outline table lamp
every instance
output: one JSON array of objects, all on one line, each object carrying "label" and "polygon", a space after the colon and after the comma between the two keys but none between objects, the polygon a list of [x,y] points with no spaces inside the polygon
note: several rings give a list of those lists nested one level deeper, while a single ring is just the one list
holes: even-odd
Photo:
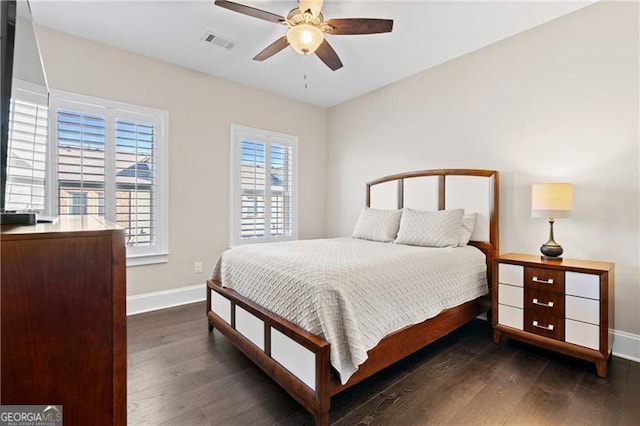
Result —
[{"label": "table lamp", "polygon": [[549,240],[540,247],[544,259],[560,259],[564,249],[554,240],[553,227],[556,218],[563,218],[571,216],[572,206],[572,185],[567,183],[544,183],[542,184],[534,184],[532,187],[532,217],[536,218],[541,217],[548,218],[550,226],[550,231]]}]

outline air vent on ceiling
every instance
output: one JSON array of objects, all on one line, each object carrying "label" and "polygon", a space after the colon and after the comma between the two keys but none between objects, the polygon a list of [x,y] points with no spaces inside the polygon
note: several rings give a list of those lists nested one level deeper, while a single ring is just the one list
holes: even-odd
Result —
[{"label": "air vent on ceiling", "polygon": [[234,48],[237,42],[219,35],[214,33],[210,31],[206,31],[203,37],[202,36],[202,41],[214,45],[230,50]]}]

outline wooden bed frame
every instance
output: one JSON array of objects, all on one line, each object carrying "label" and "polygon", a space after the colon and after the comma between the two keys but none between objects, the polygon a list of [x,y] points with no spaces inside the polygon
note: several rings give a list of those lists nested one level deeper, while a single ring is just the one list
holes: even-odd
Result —
[{"label": "wooden bed frame", "polygon": [[[475,318],[490,308],[490,298],[485,296],[443,311],[435,317],[392,333],[381,340],[378,345],[368,351],[368,358],[343,386],[330,364],[330,344],[232,290],[224,287],[216,280],[207,280],[207,315],[210,332],[215,327],[314,416],[317,425],[328,425],[331,397],[444,336]],[[488,240],[476,241],[473,237],[470,243],[486,254],[488,282],[490,288],[493,259],[498,253],[499,172],[490,170],[458,169],[441,169],[405,173],[388,176],[366,183],[366,206],[371,206],[371,187],[397,181],[397,209],[405,207],[405,180],[423,178],[437,179],[437,209],[464,207],[459,205],[448,206],[447,187],[447,176],[468,176],[488,179],[488,210],[485,219],[488,223]]]}]

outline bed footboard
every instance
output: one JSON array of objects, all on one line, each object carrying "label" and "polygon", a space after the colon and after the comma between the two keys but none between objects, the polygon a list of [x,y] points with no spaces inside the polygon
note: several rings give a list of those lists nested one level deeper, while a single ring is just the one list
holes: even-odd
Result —
[{"label": "bed footboard", "polygon": [[234,343],[237,347],[302,405],[313,414],[317,425],[328,425],[330,405],[330,344],[281,317],[263,308],[232,290],[225,288],[216,280],[207,280],[207,316],[210,330],[214,327]]}]

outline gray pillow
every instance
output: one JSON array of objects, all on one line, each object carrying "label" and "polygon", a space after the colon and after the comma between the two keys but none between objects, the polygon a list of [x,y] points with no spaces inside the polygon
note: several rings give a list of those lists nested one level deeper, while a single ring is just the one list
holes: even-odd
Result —
[{"label": "gray pillow", "polygon": [[461,236],[462,219],[464,211],[463,209],[432,211],[421,211],[405,208],[403,211],[398,233],[395,243],[402,244],[430,247],[454,247],[459,245]]},{"label": "gray pillow", "polygon": [[465,213],[462,218],[462,225],[461,229],[460,236],[459,246],[466,246],[470,240],[472,234],[477,220],[477,213]]},{"label": "gray pillow", "polygon": [[402,210],[383,210],[364,207],[362,210],[352,236],[356,238],[374,241],[387,242],[392,242],[396,237],[398,231]]}]

